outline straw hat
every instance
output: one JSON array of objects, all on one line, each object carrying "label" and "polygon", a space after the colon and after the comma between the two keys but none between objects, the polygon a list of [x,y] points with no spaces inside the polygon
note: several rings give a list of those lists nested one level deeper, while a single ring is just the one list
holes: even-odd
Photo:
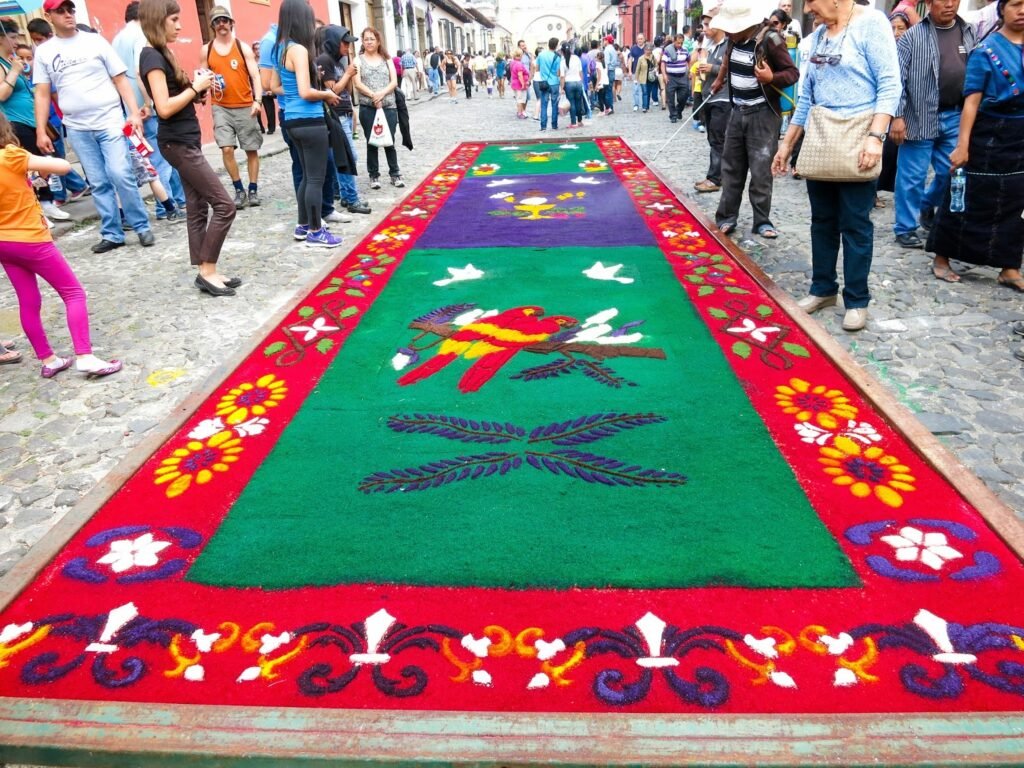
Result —
[{"label": "straw hat", "polygon": [[717,13],[708,24],[710,28],[719,29],[727,33],[739,33],[751,27],[761,24],[767,17],[775,6],[773,3],[755,0],[726,0],[718,8]]}]

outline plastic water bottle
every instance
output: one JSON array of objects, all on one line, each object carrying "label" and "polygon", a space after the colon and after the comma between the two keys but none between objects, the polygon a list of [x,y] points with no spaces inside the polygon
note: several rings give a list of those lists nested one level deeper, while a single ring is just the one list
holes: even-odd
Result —
[{"label": "plastic water bottle", "polygon": [[966,174],[962,168],[958,168],[954,173],[951,180],[951,193],[950,212],[959,213],[965,211],[965,200]]},{"label": "plastic water bottle", "polygon": [[60,177],[56,174],[50,174],[48,178],[48,185],[51,192],[56,193],[60,193],[62,190],[62,185]]}]

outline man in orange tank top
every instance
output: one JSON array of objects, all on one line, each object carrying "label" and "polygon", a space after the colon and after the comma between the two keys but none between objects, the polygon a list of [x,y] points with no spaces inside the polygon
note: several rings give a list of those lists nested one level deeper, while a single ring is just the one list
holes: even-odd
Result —
[{"label": "man in orange tank top", "polygon": [[[216,85],[212,88],[215,140],[222,151],[223,161],[234,187],[236,208],[241,209],[249,205],[256,206],[261,203],[258,195],[259,153],[263,139],[257,119],[261,107],[262,91],[257,64],[251,47],[235,37],[233,17],[227,8],[217,5],[210,10],[211,25],[215,33],[214,40],[202,47],[200,65],[223,78],[223,88]],[[239,146],[246,154],[249,179],[248,192],[243,187],[234,151]]]}]

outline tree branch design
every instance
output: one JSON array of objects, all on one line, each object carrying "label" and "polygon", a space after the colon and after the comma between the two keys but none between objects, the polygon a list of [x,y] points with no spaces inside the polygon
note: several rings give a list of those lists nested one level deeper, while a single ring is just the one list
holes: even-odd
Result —
[{"label": "tree branch design", "polygon": [[[686,484],[687,478],[680,473],[644,467],[570,447],[547,451],[527,450],[522,454],[497,451],[442,459],[418,466],[376,472],[364,478],[357,488],[367,494],[428,490],[459,481],[506,474],[525,466],[594,484],[624,487],[665,487]],[[529,431],[508,422],[480,421],[436,414],[395,415],[388,419],[388,428],[406,434],[428,434],[459,442],[501,444],[524,441],[529,445],[548,443],[558,446],[574,446],[592,443],[611,437],[623,431],[665,422],[667,418],[654,414],[601,413],[543,425]]]}]

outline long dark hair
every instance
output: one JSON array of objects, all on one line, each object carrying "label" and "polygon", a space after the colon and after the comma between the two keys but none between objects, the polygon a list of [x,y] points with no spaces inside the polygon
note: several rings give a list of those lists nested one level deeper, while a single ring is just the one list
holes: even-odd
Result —
[{"label": "long dark hair", "polygon": [[172,66],[174,73],[175,79],[181,88],[187,87],[191,81],[182,69],[173,53],[167,46],[165,21],[171,16],[180,13],[180,7],[175,0],[141,0],[138,10],[139,23],[144,34],[151,47],[158,51]]},{"label": "long dark hair", "polygon": [[279,15],[277,36],[272,54],[284,70],[287,43],[291,42],[305,47],[308,55],[308,66],[311,85],[317,81],[314,65],[315,51],[314,39],[315,29],[315,19],[313,10],[306,0],[283,0]]}]

